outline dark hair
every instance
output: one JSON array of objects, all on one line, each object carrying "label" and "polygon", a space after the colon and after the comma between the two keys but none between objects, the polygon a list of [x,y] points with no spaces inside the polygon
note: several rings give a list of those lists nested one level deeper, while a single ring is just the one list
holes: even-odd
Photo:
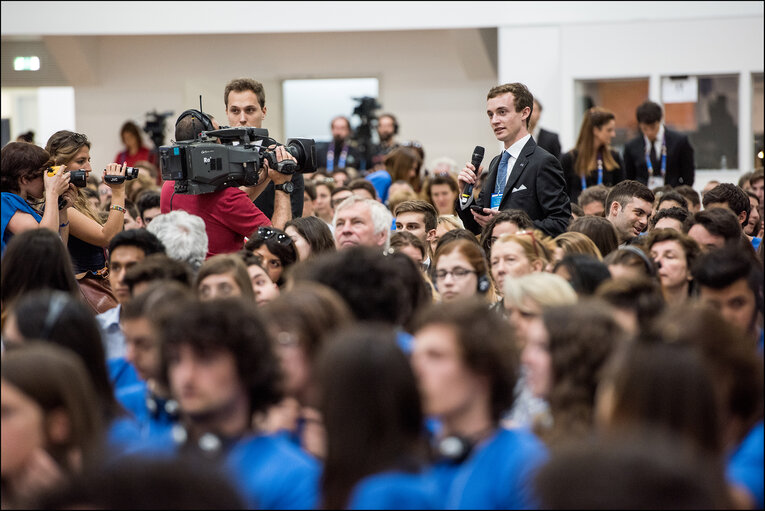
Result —
[{"label": "dark hair", "polygon": [[651,124],[662,121],[663,114],[661,106],[654,102],[650,101],[646,101],[637,107],[636,113],[636,117],[639,124]]},{"label": "dark hair", "polygon": [[125,284],[129,287],[131,295],[135,286],[140,283],[156,281],[165,281],[172,280],[180,283],[189,288],[191,287],[193,280],[191,268],[187,263],[173,259],[163,253],[155,253],[145,258],[126,270],[124,278]]},{"label": "dark hair", "polygon": [[334,252],[336,248],[335,242],[331,232],[327,224],[320,218],[313,216],[307,217],[295,218],[285,223],[285,231],[290,226],[294,228],[298,233],[302,237],[307,241],[311,248],[311,253],[310,257],[326,252]]},{"label": "dark hair", "polygon": [[372,198],[376,200],[378,196],[376,190],[374,186],[371,182],[364,178],[357,178],[348,182],[347,186],[351,191],[359,189],[365,190],[371,194]]},{"label": "dark hair", "polygon": [[700,205],[700,197],[698,192],[688,185],[681,185],[674,187],[674,191],[682,195],[688,200],[689,206],[692,205],[696,207]]},{"label": "dark hair", "polygon": [[145,222],[144,215],[145,211],[152,208],[160,208],[160,200],[161,196],[159,191],[155,190],[145,190],[139,194],[136,204],[140,216]]},{"label": "dark hair", "polygon": [[312,201],[316,199],[316,187],[314,183],[313,182],[309,180],[305,180],[304,183],[304,190]]},{"label": "dark hair", "polygon": [[751,291],[755,298],[757,312],[763,313],[763,272],[761,267],[748,255],[737,250],[735,246],[730,245],[710,251],[698,258],[692,268],[692,274],[698,285],[715,289],[723,289],[742,279],[746,280]]},{"label": "dark hair", "polygon": [[125,198],[125,208],[130,215],[134,220],[138,218],[140,216],[138,210],[138,209],[134,202],[129,199]]},{"label": "dark hair", "polygon": [[24,142],[34,144],[34,139],[35,133],[33,130],[29,130],[29,131],[22,133],[17,136],[17,141],[20,142]]},{"label": "dark hair", "polygon": [[554,267],[553,273],[557,272],[558,268],[562,267],[566,269],[572,278],[569,281],[571,285],[578,295],[593,295],[600,284],[612,277],[607,266],[596,258],[590,255],[584,254],[566,254]]},{"label": "dark hair", "polygon": [[585,216],[585,214],[583,208],[576,203],[571,202],[570,205],[572,213],[572,220],[576,217],[580,217]]},{"label": "dark hair", "polygon": [[385,157],[384,163],[387,171],[391,176],[393,182],[402,180],[411,185],[416,189],[415,184],[418,178],[416,175],[414,179],[410,178],[409,174],[412,168],[416,165],[421,165],[421,160],[418,154],[414,149],[401,146],[392,149]]},{"label": "dark hair", "polygon": [[228,352],[236,363],[238,377],[248,394],[251,414],[264,411],[270,406],[279,402],[282,397],[280,364],[272,349],[271,339],[261,315],[250,303],[240,299],[222,299],[207,302],[191,301],[171,314],[166,315],[158,321],[160,336],[162,340],[161,381],[166,387],[170,388],[168,363],[170,355],[182,345],[188,345],[201,356],[213,352]]},{"label": "dark hair", "polygon": [[447,184],[453,193],[458,194],[459,192],[458,184],[455,178],[449,174],[436,174],[426,180],[423,189],[422,195],[429,203],[435,207],[435,205],[432,199],[432,186]]},{"label": "dark hair", "polygon": [[132,297],[130,301],[122,305],[120,313],[120,320],[125,320],[141,318],[153,319],[163,314],[166,307],[171,312],[183,302],[193,300],[195,296],[193,292],[188,286],[172,280],[158,280],[149,283],[146,290]]},{"label": "dark hair", "polygon": [[583,207],[593,202],[600,202],[605,206],[606,199],[608,195],[608,188],[603,185],[597,185],[593,186],[590,186],[581,192],[578,198],[577,202],[579,206]]},{"label": "dark hair", "polygon": [[126,121],[122,126],[120,130],[120,134],[124,139],[124,133],[127,132],[132,134],[136,139],[138,143],[139,148],[143,148],[144,146],[143,140],[140,128],[132,121]]},{"label": "dark hair", "polygon": [[742,228],[735,214],[730,210],[726,208],[713,208],[700,211],[694,214],[691,221],[691,226],[698,224],[705,228],[711,235],[724,237],[725,243],[734,242],[740,239],[742,234]]},{"label": "dark hair", "polygon": [[75,279],[69,253],[58,235],[47,229],[33,229],[13,236],[7,245],[0,270],[2,285],[0,289],[0,302],[5,311],[15,300],[32,291],[46,289],[61,290],[76,299],[81,298],[81,292]]},{"label": "dark hair", "polygon": [[395,208],[394,215],[396,218],[399,214],[412,212],[415,213],[420,213],[423,215],[425,230],[428,231],[433,230],[437,228],[437,219],[438,213],[434,206],[427,201],[419,200],[410,200],[399,203]]},{"label": "dark hair", "polygon": [[610,253],[603,261],[607,266],[616,265],[621,265],[636,268],[640,268],[642,274],[648,277],[656,277],[656,263],[649,257],[644,249],[638,246],[630,245],[618,249]]},{"label": "dark hair", "polygon": [[496,239],[493,235],[493,230],[498,224],[508,222],[515,223],[518,227],[519,231],[534,229],[533,221],[525,211],[518,209],[511,209],[501,211],[492,217],[482,230],[480,237],[480,243],[488,257],[491,252],[491,247]]},{"label": "dark hair", "polygon": [[345,509],[353,487],[365,476],[388,470],[415,471],[418,467],[417,461],[424,453],[420,397],[414,374],[406,356],[397,345],[395,332],[384,325],[367,324],[356,326],[337,334],[337,338],[322,351],[318,364],[321,393],[320,407],[327,435],[327,451],[321,483],[324,509]]},{"label": "dark hair", "polygon": [[156,253],[165,253],[165,248],[161,241],[152,233],[144,229],[134,229],[126,231],[122,231],[113,237],[109,245],[109,258],[119,246],[134,246],[142,250],[146,256]]},{"label": "dark hair", "polygon": [[200,287],[203,280],[211,275],[231,274],[232,278],[238,285],[242,299],[251,302],[255,300],[252,285],[247,268],[242,257],[235,253],[228,253],[226,254],[218,254],[209,258],[202,264],[197,273],[194,284],[195,291],[199,293]]},{"label": "dark hair", "polygon": [[498,422],[503,413],[511,409],[515,400],[514,390],[519,374],[519,357],[513,331],[502,317],[487,308],[485,301],[472,298],[436,304],[427,309],[416,318],[413,332],[419,331],[430,325],[443,325],[453,329],[464,364],[474,373],[487,378],[490,394],[491,418],[494,423]]},{"label": "dark hair", "polygon": [[603,217],[587,215],[576,219],[571,222],[567,228],[567,232],[578,232],[586,235],[595,243],[604,258],[610,253],[618,248],[619,244],[617,231],[611,222]]},{"label": "dark hair", "polygon": [[19,181],[23,178],[31,180],[43,176],[44,169],[50,162],[50,156],[48,152],[36,145],[25,142],[10,142],[4,146],[0,152],[0,192],[20,193]]},{"label": "dark hair", "polygon": [[34,508],[54,510],[85,508],[102,509],[246,509],[232,481],[219,470],[203,463],[191,463],[182,459],[153,459],[142,457],[128,457],[92,468],[68,481],[63,485],[43,493],[38,499]]},{"label": "dark hair", "polygon": [[95,190],[91,188],[87,187],[81,189],[81,193],[88,199],[93,199],[91,198],[99,199],[100,202],[100,197],[98,192]]},{"label": "dark hair", "polygon": [[730,183],[721,183],[706,193],[702,199],[702,203],[705,210],[709,209],[709,205],[713,204],[726,203],[737,217],[743,212],[746,212],[746,217],[741,223],[741,225],[746,225],[748,221],[751,210],[751,204],[746,194],[742,189],[735,185]]},{"label": "dark hair", "polygon": [[608,215],[612,203],[617,202],[623,208],[635,198],[643,200],[653,204],[655,197],[654,193],[645,185],[635,180],[626,180],[618,183],[610,190],[605,202],[606,215]]},{"label": "dark hair", "polygon": [[391,234],[390,245],[390,249],[396,252],[399,252],[401,248],[411,246],[418,250],[422,255],[423,259],[425,259],[427,254],[427,247],[419,238],[410,232],[406,231],[397,231]]},{"label": "dark hair", "polygon": [[[297,249],[293,241],[283,230],[272,227],[265,228],[273,231],[272,235],[266,239],[263,239],[260,234],[262,226],[250,237],[245,246],[248,250],[255,251],[262,246],[265,245],[269,252],[278,258],[283,269],[285,270],[294,264],[298,259],[298,254]],[[285,272],[283,271],[276,283],[281,286],[285,283]]]},{"label": "dark hair", "polygon": [[634,311],[639,327],[644,328],[654,321],[664,309],[665,302],[660,285],[656,278],[642,277],[611,279],[604,282],[597,288],[595,296],[602,299],[617,308]]},{"label": "dark hair", "polygon": [[660,219],[669,218],[679,221],[682,225],[682,233],[687,234],[692,222],[692,215],[689,210],[678,207],[666,208],[657,212],[650,218],[650,229],[653,230]]},{"label": "dark hair", "polygon": [[106,419],[111,420],[125,413],[115,398],[113,387],[107,370],[105,349],[102,340],[99,325],[88,306],[66,294],[59,291],[42,290],[26,295],[18,301],[13,311],[19,333],[26,339],[36,339],[46,341],[72,350],[82,361],[90,376],[99,404],[100,409]]},{"label": "dark hair", "polygon": [[[332,196],[336,194],[337,193],[344,191],[351,191],[351,189],[347,186],[340,186],[338,187],[334,187],[330,189],[330,196]],[[323,183],[318,183],[317,185],[318,187],[318,184],[325,184]]]},{"label": "dark hair", "polygon": [[199,134],[210,126],[212,126],[212,121],[208,115],[193,109],[194,114],[188,113],[176,121],[174,135],[175,141],[191,140],[196,138]]},{"label": "dark hair", "polygon": [[623,341],[624,332],[613,318],[613,312],[607,304],[594,301],[586,301],[571,305],[546,307],[543,312],[543,319],[549,338],[550,371],[552,383],[549,396],[545,396],[550,406],[553,422],[552,428],[546,428],[537,423],[535,430],[549,445],[556,447],[563,442],[583,439],[593,432],[593,413],[597,388],[601,378],[602,369],[616,344]]},{"label": "dark hair", "polygon": [[231,91],[239,92],[252,91],[257,97],[262,109],[265,105],[265,92],[262,83],[250,78],[240,78],[229,81],[224,90],[224,103],[227,110],[228,104],[228,98]]},{"label": "dark hair", "polygon": [[463,228],[457,228],[443,234],[438,240],[434,254],[444,245],[456,240],[464,239],[472,242],[480,246],[478,239],[475,234],[468,230]]},{"label": "dark hair", "polygon": [[565,447],[552,455],[551,459],[537,471],[533,485],[541,509],[708,509],[729,507],[726,482],[715,461],[664,432],[643,427],[637,431],[621,432],[617,435],[598,436]]},{"label": "dark hair", "polygon": [[677,231],[673,229],[665,228],[653,230],[645,236],[642,242],[642,246],[646,248],[650,256],[650,251],[653,245],[660,242],[667,241],[676,241],[682,248],[685,256],[687,269],[690,271],[696,260],[701,254],[701,250],[697,242],[686,234]]},{"label": "dark hair", "polygon": [[526,127],[528,128],[530,118],[533,111],[533,104],[534,100],[533,96],[527,87],[521,83],[516,82],[514,83],[508,83],[491,88],[487,95],[487,100],[509,93],[513,94],[515,109],[516,112],[521,112],[524,108],[529,107],[530,109],[529,115],[526,120]]},{"label": "dark hair", "polygon": [[596,159],[600,153],[603,165],[608,172],[619,168],[619,164],[612,154],[609,143],[602,146],[595,144],[594,128],[602,129],[608,123],[615,120],[615,113],[602,107],[594,106],[584,112],[576,144],[571,153],[576,155],[574,162],[574,171],[576,175],[583,178],[596,168]]},{"label": "dark hair", "polygon": [[663,202],[668,201],[674,201],[681,205],[679,206],[688,211],[688,202],[686,198],[681,194],[675,191],[669,191],[663,194],[662,194],[658,201],[657,208],[658,210]]}]

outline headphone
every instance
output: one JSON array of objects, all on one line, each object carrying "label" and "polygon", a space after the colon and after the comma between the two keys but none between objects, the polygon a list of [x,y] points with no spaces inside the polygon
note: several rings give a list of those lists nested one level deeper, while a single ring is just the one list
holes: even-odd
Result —
[{"label": "headphone", "polygon": [[399,126],[396,118],[393,114],[387,113],[381,115],[378,117],[388,117],[392,120],[393,124],[393,135],[397,135],[399,130]]},{"label": "headphone", "polygon": [[468,438],[458,435],[449,435],[439,440],[435,447],[436,454],[439,459],[447,461],[453,464],[458,465],[464,462],[469,457],[475,445]]},{"label": "headphone", "polygon": [[58,291],[53,291],[50,297],[48,309],[40,335],[41,340],[50,340],[49,338],[55,325],[61,317],[62,313],[68,302],[68,297],[65,293]]},{"label": "headphone", "polygon": [[632,245],[625,245],[620,249],[628,251],[640,257],[644,263],[648,272],[651,277],[655,277],[657,274],[657,268],[656,264],[652,262],[644,252],[640,249]]},{"label": "headphone", "polygon": [[189,441],[189,436],[185,427],[180,424],[174,424],[171,430],[171,434],[174,444],[180,449],[193,449],[208,457],[213,458],[218,457],[226,453],[238,442],[239,438],[235,437],[225,438],[209,432],[202,435],[195,444]]},{"label": "headphone", "polygon": [[211,131],[215,129],[209,117],[205,114],[195,109],[188,109],[180,114],[176,121],[175,126],[177,126],[180,121],[186,117],[190,116],[202,123],[203,129],[199,131]]},{"label": "headphone", "polygon": [[164,413],[172,421],[176,421],[179,417],[180,408],[178,403],[174,399],[162,400],[159,399],[149,392],[146,396],[145,403],[150,414],[153,419],[159,419],[161,414]]},{"label": "headphone", "polygon": [[[491,286],[491,282],[487,274],[483,274],[478,277],[477,286],[477,291],[479,294],[483,294],[487,293]],[[438,291],[437,281],[433,278],[433,286],[436,291]]]}]

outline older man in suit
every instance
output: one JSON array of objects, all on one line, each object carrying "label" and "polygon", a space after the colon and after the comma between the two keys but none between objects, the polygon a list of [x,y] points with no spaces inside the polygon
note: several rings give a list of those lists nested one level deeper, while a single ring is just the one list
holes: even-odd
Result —
[{"label": "older man in suit", "polygon": [[[475,204],[480,211],[469,209],[473,202],[472,197],[464,205],[457,201],[457,211],[466,227],[477,234],[500,210],[523,209],[533,220],[535,227],[553,237],[565,231],[571,217],[571,209],[564,176],[559,162],[554,156],[537,145],[528,130],[529,120],[533,107],[533,97],[526,86],[520,83],[509,83],[492,88],[487,95],[487,113],[491,127],[497,139],[504,143],[504,151],[493,159]],[[477,179],[475,167],[469,161],[459,174],[458,180],[461,194],[469,184],[474,184]]]}]

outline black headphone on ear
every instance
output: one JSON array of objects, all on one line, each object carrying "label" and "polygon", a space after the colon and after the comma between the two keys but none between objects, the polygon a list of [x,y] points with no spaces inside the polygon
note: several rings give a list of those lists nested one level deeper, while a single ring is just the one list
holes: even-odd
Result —
[{"label": "black headphone on ear", "polygon": [[630,252],[640,257],[646,267],[648,273],[651,277],[655,277],[657,274],[657,267],[655,263],[649,259],[647,255],[640,249],[632,245],[625,245],[622,249]]},{"label": "black headphone on ear", "polygon": [[173,399],[163,400],[159,399],[149,392],[146,396],[145,403],[150,414],[155,420],[160,418],[160,414],[164,413],[170,420],[174,421],[179,418],[180,410],[179,404]]},{"label": "black headphone on ear", "polygon": [[388,117],[392,120],[393,124],[393,130],[394,128],[393,134],[397,136],[399,129],[399,125],[396,118],[393,114],[385,113],[387,114],[383,114],[379,116],[382,117]]},{"label": "black headphone on ear", "polygon": [[478,277],[477,289],[478,293],[483,294],[487,293],[490,288],[491,284],[489,277],[485,274]]},{"label": "black headphone on ear", "polygon": [[180,424],[174,424],[171,430],[171,433],[174,444],[180,449],[193,449],[197,450],[207,457],[214,458],[222,455],[226,453],[236,444],[239,439],[238,437],[228,438],[224,438],[212,433],[206,433],[201,436],[195,444],[189,441],[189,436],[185,427]]},{"label": "black headphone on ear", "polygon": [[176,121],[175,125],[177,126],[180,121],[186,117],[190,116],[202,123],[203,129],[199,131],[211,131],[215,129],[209,117],[205,114],[195,109],[189,109],[180,114]]}]

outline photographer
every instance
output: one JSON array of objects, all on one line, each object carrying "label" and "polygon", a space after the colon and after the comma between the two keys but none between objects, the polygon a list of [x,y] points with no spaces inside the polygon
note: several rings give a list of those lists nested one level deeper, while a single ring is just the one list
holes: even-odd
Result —
[{"label": "photographer", "polygon": [[[264,189],[271,180],[277,185],[281,185],[291,180],[292,176],[271,169],[266,161],[257,186],[248,187],[227,187],[213,192],[196,195],[174,193],[175,181],[165,181],[162,188],[161,199],[161,213],[165,214],[172,210],[179,209],[201,217],[205,222],[209,243],[207,258],[217,254],[237,252],[243,247],[245,237],[251,236],[259,227],[272,225],[281,228],[291,219],[290,194],[283,190],[276,190],[272,221],[252,202]],[[175,141],[196,139],[200,132],[218,129],[217,124],[204,114],[195,110],[189,110],[180,116],[176,123]],[[281,146],[276,148],[277,160],[295,159]]]}]

